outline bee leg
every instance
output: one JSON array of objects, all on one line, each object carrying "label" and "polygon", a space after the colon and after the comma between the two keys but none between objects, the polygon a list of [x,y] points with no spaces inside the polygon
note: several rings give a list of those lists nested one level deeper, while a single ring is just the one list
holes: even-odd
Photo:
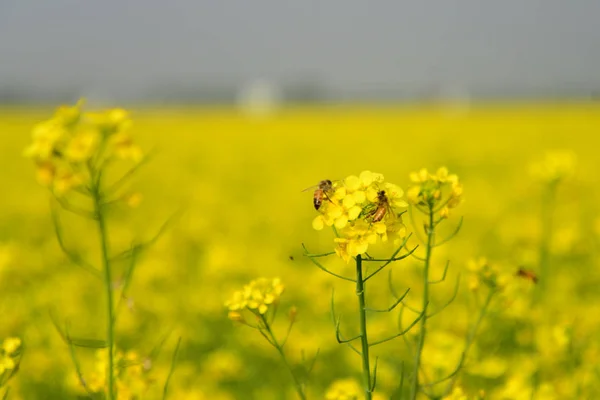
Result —
[{"label": "bee leg", "polygon": [[329,197],[327,193],[325,192],[323,193],[326,199],[333,204],[335,204]]}]

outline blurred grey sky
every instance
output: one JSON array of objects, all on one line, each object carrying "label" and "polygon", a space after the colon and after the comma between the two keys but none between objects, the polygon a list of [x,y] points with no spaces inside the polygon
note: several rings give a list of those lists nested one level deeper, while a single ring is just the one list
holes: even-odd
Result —
[{"label": "blurred grey sky", "polygon": [[391,88],[463,87],[469,90],[546,90],[600,87],[600,0],[439,0],[435,1],[279,0],[0,0],[0,87],[22,85],[41,90],[75,87],[104,96],[126,97],[139,95],[156,87],[237,83],[257,78],[268,78],[276,81],[317,79],[331,90],[346,93],[385,90]]}]

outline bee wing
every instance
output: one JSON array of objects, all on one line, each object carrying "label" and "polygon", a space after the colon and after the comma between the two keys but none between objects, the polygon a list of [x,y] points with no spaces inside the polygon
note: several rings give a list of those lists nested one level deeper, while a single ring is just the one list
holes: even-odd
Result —
[{"label": "bee wing", "polygon": [[317,185],[313,185],[302,190],[301,192],[303,192],[313,189],[317,189],[319,187],[318,183]]},{"label": "bee wing", "polygon": [[[306,188],[301,191],[302,192],[304,192],[312,189],[312,190],[320,188],[321,184],[321,181],[319,184],[313,185]],[[332,182],[332,186],[335,183],[342,182],[343,184],[342,180],[337,179],[339,180],[329,180]]]},{"label": "bee wing", "polygon": [[395,210],[393,208],[389,202],[387,202],[385,208],[386,206],[388,217],[388,218],[392,219],[396,219],[397,217]]}]

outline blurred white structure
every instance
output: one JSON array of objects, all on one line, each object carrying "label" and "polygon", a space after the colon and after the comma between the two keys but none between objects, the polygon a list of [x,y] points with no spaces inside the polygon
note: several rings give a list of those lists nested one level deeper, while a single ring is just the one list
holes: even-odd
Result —
[{"label": "blurred white structure", "polygon": [[281,105],[283,101],[283,93],[279,86],[273,82],[266,79],[257,79],[242,86],[237,95],[236,101],[241,111],[250,115],[263,116],[271,114],[277,110]]}]

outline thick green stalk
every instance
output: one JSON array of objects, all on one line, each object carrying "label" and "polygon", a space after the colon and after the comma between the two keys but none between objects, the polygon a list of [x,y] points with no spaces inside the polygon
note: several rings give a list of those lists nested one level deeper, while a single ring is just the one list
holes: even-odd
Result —
[{"label": "thick green stalk", "polygon": [[427,327],[427,310],[429,302],[429,270],[432,253],[435,228],[434,225],[434,214],[433,205],[429,204],[429,220],[427,228],[426,226],[427,239],[423,275],[423,287],[422,310],[423,316],[420,321],[420,328],[415,355],[413,374],[410,399],[416,400],[419,388],[419,379],[418,379],[421,360],[421,356],[424,346]]},{"label": "thick green stalk", "polygon": [[262,321],[272,341],[273,346],[275,347],[280,355],[282,360],[291,374],[298,395],[302,400],[306,400],[306,396],[304,392],[303,388],[296,375],[290,365],[286,357],[282,347],[277,340],[268,322],[264,316],[265,315],[261,315]]},{"label": "thick green stalk", "polygon": [[100,179],[97,179],[93,192],[94,209],[97,222],[97,226],[100,242],[104,283],[106,296],[107,318],[107,325],[106,329],[108,358],[107,373],[107,381],[108,387],[107,400],[114,400],[116,397],[114,377],[114,315],[113,292],[109,251],[108,236],[106,225],[105,216],[101,205]]},{"label": "thick green stalk", "polygon": [[369,354],[369,348],[367,332],[366,317],[365,294],[365,285],[362,274],[362,258],[360,254],[356,258],[356,293],[358,297],[359,303],[360,334],[362,350],[361,354],[362,358],[363,374],[363,383],[365,391],[365,399],[370,400],[372,399]]}]

